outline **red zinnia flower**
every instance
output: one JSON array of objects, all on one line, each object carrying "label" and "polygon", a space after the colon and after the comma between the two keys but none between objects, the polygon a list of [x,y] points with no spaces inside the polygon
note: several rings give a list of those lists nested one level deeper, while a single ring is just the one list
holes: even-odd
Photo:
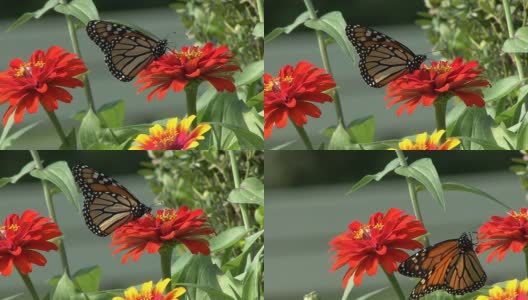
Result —
[{"label": "red zinnia flower", "polygon": [[485,105],[482,92],[480,88],[491,85],[488,81],[480,77],[482,70],[478,68],[478,64],[475,60],[464,64],[462,58],[455,58],[451,64],[445,61],[433,62],[430,68],[422,64],[421,69],[417,70],[410,74],[407,74],[391,82],[388,86],[388,93],[385,99],[394,98],[386,105],[389,107],[400,102],[404,102],[402,106],[397,110],[397,115],[401,115],[406,108],[410,115],[420,103],[425,106],[431,106],[441,94],[453,94],[459,97],[468,107],[475,105],[481,107]]},{"label": "red zinnia flower", "polygon": [[499,216],[492,216],[490,221],[482,225],[478,231],[478,241],[487,240],[487,241],[480,242],[476,249],[479,254],[492,248],[497,248],[489,254],[487,261],[488,263],[492,261],[493,257],[496,256],[498,261],[502,260],[505,256],[508,250],[512,250],[512,252],[522,252],[528,241],[528,208],[521,208],[519,214],[513,210],[505,217]]},{"label": "red zinnia flower", "polygon": [[144,84],[138,89],[138,93],[152,87],[155,87],[148,96],[146,100],[151,101],[156,94],[159,100],[163,99],[170,87],[176,92],[183,91],[187,84],[194,81],[199,82],[206,80],[214,86],[217,91],[224,91],[235,92],[234,80],[231,73],[240,70],[239,66],[234,62],[233,57],[227,46],[214,47],[212,43],[207,43],[201,48],[197,46],[182,47],[181,53],[173,49],[170,53],[161,56],[158,60],[154,61],[138,74],[139,80],[135,85]]},{"label": "red zinnia flower", "polygon": [[354,285],[357,286],[361,284],[365,271],[369,276],[376,275],[379,263],[387,273],[391,274],[397,270],[397,264],[405,260],[409,255],[400,249],[404,249],[413,250],[424,246],[414,239],[427,233],[421,222],[417,220],[411,215],[404,215],[404,212],[396,208],[390,208],[385,216],[380,212],[373,214],[367,224],[363,224],[358,221],[353,221],[349,226],[349,230],[334,238],[330,243],[331,247],[330,251],[335,250],[336,252],[333,258],[336,260],[330,270],[334,271],[348,264],[348,270],[343,279],[343,286],[345,288],[352,274],[354,277]]},{"label": "red zinnia flower", "polygon": [[300,61],[294,69],[292,65],[287,65],[281,68],[278,77],[274,78],[269,74],[264,73],[264,106],[265,128],[265,138],[269,138],[272,133],[272,129],[274,124],[279,128],[284,128],[287,124],[288,116],[298,126],[302,126],[307,123],[307,115],[318,119],[321,114],[320,109],[310,102],[316,102],[321,103],[333,101],[332,97],[324,92],[336,86],[332,76],[326,73],[325,69],[313,67],[314,65],[306,61]]},{"label": "red zinnia flower", "polygon": [[185,206],[181,206],[177,211],[173,209],[165,209],[157,212],[155,217],[149,214],[141,218],[128,223],[116,230],[112,238],[112,243],[109,247],[120,246],[111,254],[115,254],[126,249],[131,249],[122,257],[122,263],[126,262],[131,255],[133,261],[137,261],[145,250],[149,253],[155,253],[165,244],[170,244],[183,243],[193,254],[200,253],[206,255],[210,254],[209,243],[203,236],[213,234],[214,230],[210,227],[203,210],[199,209],[192,211]]},{"label": "red zinnia flower", "polygon": [[50,222],[51,218],[42,217],[36,212],[32,210],[27,210],[20,216],[13,214],[9,215],[4,222],[4,226],[0,226],[0,271],[3,276],[11,275],[13,263],[22,274],[29,274],[32,270],[32,263],[43,267],[47,261],[45,257],[35,250],[48,251],[58,249],[56,245],[48,240],[61,236],[61,232],[56,223]]},{"label": "red zinnia flower", "polygon": [[37,112],[39,102],[43,105],[46,110],[50,112],[58,109],[58,104],[57,100],[68,103],[72,101],[72,95],[62,87],[70,88],[83,87],[84,85],[82,81],[74,77],[87,71],[86,65],[75,54],[66,52],[65,50],[57,46],[51,46],[46,53],[42,50],[35,51],[31,56],[29,61],[25,62],[17,57],[10,62],[10,68],[0,73],[0,105],[8,101],[10,105],[3,117],[3,125],[5,126],[11,114],[15,114],[15,123],[21,123],[25,109],[31,114]]}]

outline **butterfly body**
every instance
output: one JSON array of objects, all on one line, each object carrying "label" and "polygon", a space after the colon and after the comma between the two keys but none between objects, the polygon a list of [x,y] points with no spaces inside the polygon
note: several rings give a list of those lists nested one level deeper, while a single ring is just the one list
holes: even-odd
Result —
[{"label": "butterfly body", "polygon": [[369,86],[379,88],[396,79],[406,74],[411,73],[419,69],[421,65],[426,59],[426,55],[415,55],[409,48],[395,40],[384,34],[367,27],[359,25],[347,25],[346,30],[346,35],[357,51],[360,58],[359,66],[362,77]]},{"label": "butterfly body", "polygon": [[465,232],[457,239],[447,240],[425,248],[406,259],[398,268],[398,272],[403,275],[411,277],[417,277],[421,279],[412,292],[409,299],[416,300],[434,291],[442,289],[451,294],[456,295],[461,295],[475,291],[484,286],[487,276],[482,268],[474,250],[472,241]]},{"label": "butterfly body", "polygon": [[105,62],[113,76],[119,80],[127,82],[132,80],[138,73],[154,60],[156,60],[166,52],[168,41],[164,39],[159,41],[127,26],[111,22],[96,20],[92,20],[87,24],[86,29],[89,37],[98,45],[105,55]]},{"label": "butterfly body", "polygon": [[85,165],[75,165],[72,170],[75,180],[81,191],[85,199],[83,207],[83,215],[86,224],[91,231],[99,236],[106,236],[121,226],[148,213],[152,210],[140,202],[127,189],[112,178]]}]

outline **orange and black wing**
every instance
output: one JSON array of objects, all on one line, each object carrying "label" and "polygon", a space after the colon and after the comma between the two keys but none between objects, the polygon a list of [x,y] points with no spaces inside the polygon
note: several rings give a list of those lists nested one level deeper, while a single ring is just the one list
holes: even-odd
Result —
[{"label": "orange and black wing", "polygon": [[356,49],[360,57],[359,66],[362,77],[369,86],[379,88],[396,79],[419,68],[426,58],[424,55],[415,55],[409,48],[384,34],[367,27],[358,25],[347,25],[346,32],[348,38]]},{"label": "orange and black wing", "polygon": [[105,61],[111,72],[116,78],[122,81],[130,81],[142,70],[149,64],[165,53],[167,46],[167,40],[162,40],[158,41],[136,30],[124,25],[105,21],[93,20],[88,23],[86,27],[88,35],[101,49],[105,55]]},{"label": "orange and black wing", "polygon": [[151,209],[143,204],[124,187],[112,178],[85,165],[75,165],[72,170],[75,180],[81,191],[84,197],[83,214],[86,224],[91,231],[97,235],[102,236],[106,236],[121,226],[134,219],[141,217],[144,213],[149,213]]}]

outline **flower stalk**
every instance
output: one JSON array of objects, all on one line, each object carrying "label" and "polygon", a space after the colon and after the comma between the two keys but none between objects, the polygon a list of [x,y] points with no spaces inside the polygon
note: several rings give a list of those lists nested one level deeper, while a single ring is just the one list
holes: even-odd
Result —
[{"label": "flower stalk", "polygon": [[[228,151],[228,152],[230,160],[235,188],[238,189],[240,188],[240,177],[239,173],[237,160],[235,156],[235,154],[233,150]],[[251,226],[249,218],[249,216],[246,204],[241,203],[240,206],[241,214],[243,219],[244,225],[246,231],[249,232]]]},{"label": "flower stalk", "polygon": [[[441,130],[445,130],[446,128],[446,118],[447,106],[448,98],[444,96],[445,97],[440,96],[434,103],[435,108],[435,112],[436,124],[437,132]],[[442,143],[446,141],[446,139],[445,135],[442,135],[440,142]]]},{"label": "flower stalk", "polygon": [[[159,251],[160,257],[162,276],[163,279],[170,278],[168,279],[172,278],[171,275],[171,265],[172,253],[173,249],[172,247],[168,245],[163,245],[165,246],[161,247]],[[167,292],[171,291],[172,282],[170,282],[167,286],[165,290]]]},{"label": "flower stalk", "polygon": [[[197,101],[198,83],[192,82],[187,85],[186,85],[185,89],[187,108],[187,115],[189,116],[194,115],[198,114],[197,113],[196,103]],[[193,128],[194,126],[190,127]]]},{"label": "flower stalk", "polygon": [[528,277],[528,247],[525,247],[523,250],[523,251],[525,255],[525,265],[527,277]]},{"label": "flower stalk", "polygon": [[[41,179],[41,184],[43,189],[45,202],[48,209],[48,213],[54,223],[58,224],[56,214],[52,197],[48,184],[44,179]],[[60,255],[61,262],[63,267],[63,271],[71,278],[71,274],[67,257],[66,251],[63,240],[61,240],[58,246]],[[37,150],[30,150],[30,153],[35,163],[38,170],[43,170],[44,168],[41,161]]]},{"label": "flower stalk", "polygon": [[314,150],[314,148],[304,128],[304,126],[297,126],[293,120],[291,120],[305,146],[307,150]]},{"label": "flower stalk", "polygon": [[389,274],[382,266],[382,268],[388,279],[391,286],[397,295],[399,299],[400,300],[406,300],[400,285],[399,284],[393,273],[391,274]]},{"label": "flower stalk", "polygon": [[[416,188],[413,180],[412,179],[407,177],[406,179],[410,198],[414,213],[417,219],[418,220],[424,224],[419,204],[417,197]],[[408,167],[408,165],[407,160],[402,150],[395,150],[398,158],[399,158],[400,164],[403,167]],[[430,244],[429,240],[427,236],[424,236],[424,247],[428,247]]]},{"label": "flower stalk", "polygon": [[54,111],[49,111],[44,108],[44,109],[47,113],[47,114],[57,133],[63,145],[67,145],[69,149],[70,147],[69,142],[63,129]]},{"label": "flower stalk", "polygon": [[[318,30],[315,30],[316,36],[317,38],[323,64],[327,72],[332,76],[332,71],[327,50],[322,32]],[[344,117],[339,95],[339,91],[335,90],[334,97],[334,104],[338,121],[345,129],[346,127]],[[311,0],[304,0],[305,5],[310,14],[312,20],[317,20],[318,18],[313,4]]]},{"label": "flower stalk", "polygon": [[[74,23],[70,15],[65,15],[67,25],[73,49],[77,56],[82,59],[81,51],[79,45],[78,39]],[[84,90],[87,103],[89,108],[90,108],[94,111],[96,110],[93,96],[89,79],[87,74],[84,74],[82,80],[84,84]],[[60,4],[67,4],[67,0],[60,0]]]},{"label": "flower stalk", "polygon": [[34,300],[40,300],[40,299],[36,290],[28,274],[22,274],[18,268],[17,266],[16,269],[20,275],[22,279],[33,299]]}]

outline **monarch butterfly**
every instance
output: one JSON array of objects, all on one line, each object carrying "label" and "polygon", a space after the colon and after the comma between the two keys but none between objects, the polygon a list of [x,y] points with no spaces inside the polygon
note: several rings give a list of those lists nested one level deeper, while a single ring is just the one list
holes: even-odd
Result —
[{"label": "monarch butterfly", "polygon": [[147,213],[151,213],[151,209],[137,200],[127,189],[112,178],[85,165],[75,165],[72,170],[75,180],[81,191],[84,197],[83,214],[86,224],[91,231],[99,236],[106,236],[121,226],[132,220],[136,219]]},{"label": "monarch butterfly", "polygon": [[369,86],[379,88],[396,79],[406,74],[417,70],[426,59],[426,55],[416,55],[407,47],[384,34],[367,27],[359,25],[347,25],[346,30],[346,35],[356,49],[360,58],[359,66],[362,77]]},{"label": "monarch butterfly", "polygon": [[484,286],[487,276],[480,263],[473,248],[473,243],[465,232],[457,239],[447,240],[421,250],[408,258],[399,266],[398,271],[400,274],[411,277],[419,277],[421,279],[412,292],[409,299],[416,300],[433,291],[442,289],[451,294],[456,295],[461,295],[475,291]]},{"label": "monarch butterfly", "polygon": [[92,20],[87,24],[86,29],[88,35],[101,49],[104,53],[105,57],[105,62],[114,77],[121,81],[127,82],[132,80],[137,74],[153,61],[157,59],[165,53],[167,48],[167,40],[162,40],[158,41],[138,31],[124,25],[106,21]]}]

